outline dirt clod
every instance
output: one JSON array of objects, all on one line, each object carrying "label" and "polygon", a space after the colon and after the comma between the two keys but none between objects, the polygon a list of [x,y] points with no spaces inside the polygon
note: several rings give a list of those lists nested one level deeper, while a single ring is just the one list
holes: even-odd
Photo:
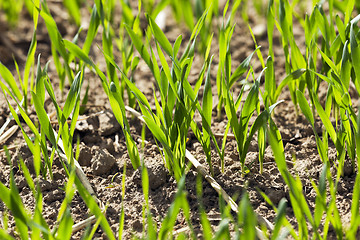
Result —
[{"label": "dirt clod", "polygon": [[279,203],[281,199],[285,197],[285,192],[281,190],[276,190],[272,189],[268,191],[267,196],[269,197],[273,204],[278,205],[278,203]]},{"label": "dirt clod", "polygon": [[91,165],[91,161],[92,157],[91,148],[90,148],[83,143],[81,143],[79,147],[79,154],[78,161],[81,166],[89,166]]},{"label": "dirt clod", "polygon": [[159,165],[152,165],[148,167],[148,172],[150,188],[153,190],[155,190],[166,182],[167,172],[167,171],[163,165],[157,164]]},{"label": "dirt clod", "polygon": [[111,111],[105,111],[104,113],[99,115],[99,128],[98,130],[101,136],[107,136],[115,133],[119,131],[120,129],[121,128],[114,115]]},{"label": "dirt clod", "polygon": [[97,175],[101,175],[104,174],[110,170],[114,165],[116,161],[114,157],[105,149],[100,149],[99,147],[95,146],[90,151],[94,154],[91,160],[91,167],[93,171],[93,174]]},{"label": "dirt clod", "polygon": [[27,145],[28,144],[22,144],[16,151],[11,160],[13,166],[17,166],[21,159],[22,160],[23,160],[30,173],[35,173],[35,171],[33,161],[33,156],[30,150]]}]

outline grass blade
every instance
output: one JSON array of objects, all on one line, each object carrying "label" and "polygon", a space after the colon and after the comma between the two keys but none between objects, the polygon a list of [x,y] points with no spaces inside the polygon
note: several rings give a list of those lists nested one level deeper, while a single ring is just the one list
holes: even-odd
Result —
[{"label": "grass blade", "polygon": [[0,62],[0,74],[5,81],[7,83],[18,100],[19,101],[21,101],[23,97],[22,94],[19,89],[13,76],[7,67]]},{"label": "grass blade", "polygon": [[282,90],[290,81],[295,80],[301,77],[306,71],[306,69],[297,69],[288,75],[284,78],[276,89],[274,99],[276,101],[280,95],[280,94]]}]

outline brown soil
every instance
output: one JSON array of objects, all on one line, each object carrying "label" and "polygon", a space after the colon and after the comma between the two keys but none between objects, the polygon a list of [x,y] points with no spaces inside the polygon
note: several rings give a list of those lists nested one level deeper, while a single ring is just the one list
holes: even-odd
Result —
[{"label": "brown soil", "polygon": [[[100,200],[108,205],[106,215],[113,231],[117,234],[121,205],[121,182],[123,170],[126,163],[126,186],[124,199],[125,215],[125,229],[124,240],[129,238],[134,234],[140,237],[143,230],[142,211],[144,200],[141,182],[141,171],[133,169],[127,153],[124,136],[112,113],[107,97],[101,89],[100,81],[89,72],[86,76],[88,80],[84,85],[90,84],[89,101],[87,111],[82,117],[89,116],[86,120],[79,121],[75,133],[80,136],[80,155],[78,160]],[[268,195],[276,206],[282,198],[288,199],[287,218],[296,227],[297,223],[290,205],[289,192],[278,170],[270,146],[266,150],[263,175],[259,173],[257,142],[255,138],[250,147],[245,161],[251,172],[242,178],[240,171],[240,164],[235,140],[227,140],[225,170],[223,174],[219,169],[219,157],[213,149],[212,160],[215,167],[215,179],[230,196],[240,196],[245,189],[248,191],[251,203],[256,213],[273,222],[275,214],[272,208],[261,196],[258,189]],[[292,174],[299,176],[303,185],[303,191],[310,206],[313,210],[316,193],[310,181],[317,183],[323,165],[317,153],[315,138],[311,127],[302,115],[297,116],[286,87],[280,97],[284,102],[277,107],[273,117],[282,135],[288,167]],[[144,150],[144,161],[149,171],[150,185],[149,202],[152,215],[159,226],[174,198],[177,188],[175,180],[166,170],[151,134],[147,132],[147,143]],[[24,159],[26,164],[32,169],[32,157],[19,131],[5,143],[8,147],[15,146],[10,152],[12,165],[8,164],[5,154],[0,154],[0,181],[9,186],[10,170],[14,171],[17,185],[24,204],[32,211],[34,204],[34,199],[24,177],[17,164],[19,158]],[[1,34],[7,37],[18,52],[12,52],[5,43],[0,41],[0,60],[15,73],[11,55],[15,54],[22,69],[23,63],[19,56],[25,56],[32,37],[32,18],[24,13],[16,29],[1,29]],[[53,165],[54,179],[39,179],[43,194],[44,216],[50,227],[55,223],[59,207],[64,199],[63,187],[66,181],[66,175],[57,156]],[[231,45],[234,68],[254,50],[254,45],[246,25],[238,15],[237,22]],[[337,206],[344,224],[350,221],[350,213],[352,192],[355,176],[352,172],[350,160],[347,159],[344,175],[339,182],[337,200]],[[218,194],[207,182],[203,181],[204,204],[211,223],[215,227],[219,223],[220,215]],[[191,209],[194,229],[200,229],[196,188],[195,184],[198,173],[191,168],[186,177],[187,196]],[[58,3],[49,4],[64,39],[72,39],[77,30],[71,22],[68,16]],[[153,80],[147,67],[142,60],[135,75],[135,82],[147,96],[151,104]],[[50,43],[44,23],[41,20],[38,28],[38,43],[37,52],[41,54],[42,64],[51,59]],[[278,83],[285,75],[284,58],[279,35],[275,30],[275,66]],[[75,223],[88,218],[88,210],[80,195],[76,193],[71,206],[71,213]],[[172,42],[181,32],[185,37],[189,35],[172,20],[167,21],[165,32]],[[205,155],[200,144],[194,139],[189,140],[189,149],[196,158],[205,165]],[[64,103],[60,90],[55,68],[51,63],[49,73],[60,102]],[[3,95],[0,95],[0,127],[10,114]],[[214,133],[224,133],[227,120],[216,121],[214,109],[212,129]],[[251,27],[263,26],[266,20],[251,11],[249,18]],[[259,34],[257,40],[263,55],[267,56],[268,46],[266,34]],[[133,118],[130,122],[134,139],[140,137],[142,123]],[[299,24],[295,24],[294,30],[299,47],[304,48],[304,35]],[[94,62],[103,62],[103,56],[94,44],[91,54]],[[194,79],[202,66],[202,59],[197,57],[191,75]],[[212,67],[213,91],[215,97],[216,91],[215,79],[218,60]],[[258,75],[262,69],[258,59],[254,56],[252,63],[255,71]],[[180,215],[175,228],[177,230],[187,226],[184,217]],[[329,156],[331,160],[336,160],[336,149],[330,143]],[[213,51],[216,57],[218,51],[216,38],[214,36]],[[73,239],[80,239],[83,231],[74,234]],[[327,86],[323,85],[320,93],[325,95]],[[14,231],[13,221],[10,217],[10,231]],[[0,201],[0,213],[5,210],[4,204]],[[35,110],[31,109],[31,117],[36,120]],[[102,237],[102,232],[100,227],[95,236]],[[329,237],[335,238],[335,233],[330,230]],[[49,106],[46,112],[50,113],[54,110]],[[80,36],[85,38],[86,27]],[[68,84],[63,97],[67,94]],[[0,19],[2,25],[5,19]]]}]

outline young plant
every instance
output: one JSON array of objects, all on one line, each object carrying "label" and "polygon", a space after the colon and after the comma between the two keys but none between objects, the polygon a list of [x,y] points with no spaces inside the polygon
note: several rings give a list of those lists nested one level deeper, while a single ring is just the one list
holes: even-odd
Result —
[{"label": "young plant", "polygon": [[219,15],[219,4],[218,0],[196,0],[194,4],[195,6],[193,7],[194,11],[193,15],[195,16],[198,21],[204,12],[206,11],[208,12],[204,25],[200,31],[200,36],[199,49],[200,53],[206,53],[209,43],[211,43],[212,39],[213,32],[214,26],[213,27],[214,18],[217,18]]},{"label": "young plant", "polygon": [[[245,160],[249,145],[255,133],[262,128],[266,127],[268,121],[271,113],[276,104],[265,110],[260,114],[259,114],[248,133],[250,119],[255,111],[259,108],[259,87],[262,71],[259,76],[254,83],[249,92],[244,103],[243,103],[241,112],[238,118],[237,111],[240,106],[245,86],[244,86],[235,102],[230,92],[229,84],[224,78],[223,86],[225,86],[223,92],[225,108],[226,114],[228,118],[228,124],[231,128],[234,134],[235,138],[237,142],[237,148],[242,169],[241,170],[243,175],[249,171],[245,166]],[[260,132],[259,137],[264,141],[260,141],[261,144],[258,146],[262,149],[261,153],[265,148],[261,146],[263,146],[265,142],[265,135]],[[262,172],[262,163],[260,160],[260,172]]]},{"label": "young plant", "polygon": [[180,209],[183,213],[187,223],[191,231],[192,237],[193,239],[197,238],[194,236],[196,236],[193,229],[190,218],[190,207],[188,201],[186,197],[185,184],[185,176],[184,174],[178,182],[177,192],[175,196],[175,198],[170,207],[166,215],[161,224],[161,226],[158,233],[158,239],[167,239],[173,235],[173,231]]},{"label": "young plant", "polygon": [[[225,136],[223,142],[222,151],[224,151],[225,147],[227,133],[230,127],[231,127],[238,145],[239,156],[242,167],[242,173],[248,172],[245,169],[245,159],[250,142],[255,132],[259,131],[258,137],[260,154],[259,153],[260,169],[262,173],[262,163],[265,150],[265,141],[266,143],[265,129],[270,113],[277,103],[275,103],[277,98],[273,98],[276,87],[273,71],[273,64],[270,57],[268,61],[269,68],[266,73],[266,81],[265,92],[263,97],[266,109],[261,115],[259,111],[259,91],[260,79],[263,72],[261,73],[252,86],[248,95],[242,107],[240,116],[238,119],[237,112],[240,106],[242,97],[244,92],[251,84],[244,84],[239,95],[235,101],[231,93],[232,87],[238,80],[248,69],[250,65],[250,61],[253,55],[260,48],[256,48],[254,52],[249,56],[237,67],[233,73],[231,69],[231,61],[230,42],[235,26],[230,28],[230,24],[234,11],[239,7],[235,4],[227,22],[220,31],[219,48],[219,67],[217,77],[217,86],[219,101],[217,108],[218,112],[218,118],[221,117],[221,111],[223,103],[228,120],[228,125],[225,131]],[[256,109],[259,115],[255,121],[248,135],[249,121]],[[253,72],[251,68],[247,77],[243,82],[246,83],[249,76]],[[224,18],[227,9],[226,5],[224,12]],[[224,169],[224,161],[220,164]]]},{"label": "young plant", "polygon": [[63,3],[69,14],[69,15],[73,20],[77,26],[80,26],[81,22],[81,16],[80,9],[81,5],[79,0],[71,1],[73,0],[64,0]]},{"label": "young plant", "polygon": [[[217,119],[219,120],[222,118],[223,100],[224,99],[223,94],[223,78],[225,78],[225,70],[224,72],[225,67],[226,55],[230,50],[230,42],[235,26],[233,22],[235,14],[239,6],[241,1],[237,0],[232,7],[232,11],[225,23],[226,15],[229,5],[229,1],[226,3],[223,14],[223,21],[221,26],[219,30],[219,63],[217,75],[216,80],[217,92],[218,96],[217,115]],[[244,60],[242,64],[236,69],[233,75],[232,81],[227,80],[231,82],[230,87],[235,83],[242,74],[244,74],[249,66],[252,55],[252,53],[248,58]],[[228,73],[232,69],[227,69]]]},{"label": "young plant", "polygon": [[[316,110],[325,126],[327,132],[323,135],[322,149],[327,151],[327,134],[330,136],[336,147],[339,163],[339,168],[342,168],[346,153],[345,148],[345,144],[347,147],[347,152],[352,162],[355,171],[355,138],[354,134],[357,130],[357,124],[355,112],[352,106],[349,90],[350,84],[350,79],[352,79],[356,88],[358,80],[356,77],[356,63],[350,60],[357,56],[357,43],[354,37],[354,31],[353,25],[359,19],[348,20],[347,34],[345,34],[344,25],[339,18],[335,18],[339,29],[339,34],[335,37],[330,49],[325,52],[319,48],[316,50],[320,53],[322,60],[327,65],[327,70],[320,74],[315,71],[311,51],[308,52],[309,58],[308,70],[306,74],[306,80],[310,98],[313,108],[313,113]],[[321,107],[317,92],[319,84],[319,79],[328,82],[328,91],[325,106],[325,110]],[[312,21],[315,21],[317,15],[315,14],[320,11],[316,7],[313,14],[313,18],[307,18],[308,32],[315,31],[310,26]],[[332,110],[335,115],[336,127],[333,127],[329,119]],[[311,112],[305,114],[309,121],[313,123],[313,118]],[[297,93],[304,103],[304,97]],[[341,121],[338,127],[338,119],[342,120]],[[324,161],[324,154],[320,154]],[[302,109],[304,113],[309,110]],[[303,108],[307,107],[307,104],[302,106]],[[348,51],[350,46],[351,54]],[[317,141],[321,141],[317,136]],[[322,31],[323,34],[327,32]],[[320,153],[323,151],[319,150]]]},{"label": "young plant", "polygon": [[286,237],[290,234],[293,239],[298,239],[298,237],[293,227],[290,223],[286,218],[287,199],[283,198],[282,198],[279,203],[278,207],[276,207],[267,195],[259,189],[258,190],[258,191],[262,196],[267,203],[273,208],[276,213],[275,222],[274,228],[272,232],[271,239],[276,239]]},{"label": "young plant", "polygon": [[200,222],[203,229],[203,239],[208,240],[213,239],[213,233],[210,222],[209,221],[205,211],[205,207],[203,203],[203,194],[202,175],[198,174],[196,180],[196,191],[199,208]]},{"label": "young plant", "polygon": [[[79,193],[91,212],[97,219],[97,224],[99,224],[107,235],[109,239],[115,239],[109,225],[100,208],[97,201],[93,196],[95,192],[90,192],[89,185],[88,181],[83,179],[82,176],[83,172],[79,168],[77,160],[73,156],[74,153],[72,145],[75,128],[80,109],[80,91],[84,78],[83,70],[76,75],[72,84],[63,109],[60,108],[56,100],[52,86],[48,80],[40,81],[37,84],[37,92],[32,94],[33,96],[35,107],[37,113],[43,130],[42,130],[53,145],[53,147],[59,154],[61,158],[65,157],[67,161],[63,165],[67,173],[76,172],[77,176],[73,181],[74,182]],[[43,107],[45,94],[45,91],[43,83],[55,107],[59,124],[59,134],[56,133],[51,126],[49,120]],[[66,121],[71,116],[70,126]],[[60,153],[60,152],[64,152],[65,156]],[[69,216],[65,218],[69,220]]]},{"label": "young plant", "polygon": [[[346,235],[349,239],[356,239],[356,235],[360,224],[360,214],[359,210],[360,192],[360,175],[359,170],[356,175],[355,181],[353,189],[352,205],[351,210],[351,218],[350,227]],[[356,148],[357,166],[359,166],[360,162],[360,129],[358,128],[355,134],[356,142]],[[360,114],[358,114],[357,119],[357,124],[359,127],[360,123]]]},{"label": "young plant", "polygon": [[[55,21],[51,14],[49,8],[44,0],[41,4],[41,9],[37,8],[37,11],[44,20],[49,36],[51,43],[51,50],[57,72],[60,79],[60,90],[64,91],[65,81],[66,77],[71,85],[74,80],[75,75],[73,70],[71,69],[70,65],[74,60],[74,56],[67,52],[63,42],[62,37],[58,29]],[[89,39],[90,41],[85,41],[84,48],[90,49],[88,45],[92,43],[91,35]],[[79,66],[77,70],[79,70],[83,67],[80,64],[78,65],[74,62],[76,66]],[[73,40],[76,43],[77,34]],[[60,56],[63,60],[63,62],[60,61]],[[92,31],[93,29],[90,27]],[[90,31],[88,32],[94,33]]]},{"label": "young plant", "polygon": [[[273,28],[274,22],[281,35],[282,42],[282,46],[284,51],[285,57],[285,69],[288,76],[295,72],[306,68],[306,62],[304,57],[301,53],[295,41],[295,38],[293,32],[293,23],[292,19],[293,15],[293,9],[290,5],[288,0],[282,0],[278,1],[269,1],[268,10],[268,34]],[[293,101],[297,114],[298,112],[296,94],[296,90],[298,89],[303,93],[306,85],[304,77],[299,77],[299,79],[293,78],[296,81],[288,81],[287,84],[289,88],[292,101]],[[272,59],[274,58],[272,50],[269,50],[269,55]],[[273,34],[270,32],[269,38],[271,39],[269,44],[272,44],[272,38]],[[275,3],[278,3],[278,11],[275,12],[276,7]]]},{"label": "young plant", "polygon": [[[7,209],[11,211],[15,221],[16,231],[15,233],[18,239],[64,239],[70,239],[72,235],[74,222],[70,213],[70,205],[75,193],[75,184],[77,187],[81,195],[85,196],[87,192],[79,181],[76,176],[76,170],[74,164],[70,169],[68,179],[65,188],[65,197],[60,207],[55,225],[51,230],[50,227],[46,222],[43,214],[43,197],[38,177],[36,183],[30,174],[29,170],[24,163],[22,159],[19,159],[20,166],[35,201],[34,207],[31,212],[27,209],[23,203],[19,194],[19,191],[15,183],[15,179],[13,171],[10,172],[9,180],[10,184],[9,188],[0,182],[0,189],[2,193],[0,199],[5,205]],[[114,239],[109,226],[104,216],[100,210],[95,202],[93,202],[87,206],[89,206],[91,212],[95,212],[96,217],[110,239]],[[16,239],[6,232],[6,225],[4,229],[0,229],[0,235],[1,239]],[[85,202],[90,203],[93,198],[89,193]],[[9,152],[6,151],[9,164],[11,164]],[[95,230],[97,229],[97,225],[94,226]]]},{"label": "young plant", "polygon": [[[126,117],[125,109],[125,105],[120,93],[119,89],[114,82],[108,80],[105,75],[92,61],[85,52],[76,45],[70,41],[64,40],[64,43],[66,47],[71,53],[90,67],[95,70],[101,81],[104,90],[108,97],[115,116],[121,127],[125,136],[128,152],[130,158],[133,166],[136,170],[140,165],[140,159],[138,149],[135,142],[131,136],[130,131],[130,127]],[[108,62],[115,66],[120,70],[114,61],[114,60],[104,53]]]},{"label": "young plant", "polygon": [[0,2],[0,10],[4,12],[6,17],[6,21],[12,26],[14,26],[17,24],[20,13],[23,8],[24,1],[18,1],[4,0]]},{"label": "young plant", "polygon": [[242,197],[239,207],[238,218],[237,226],[243,230],[239,232],[238,233],[238,239],[256,239],[256,232],[257,218],[255,213],[252,208],[250,201],[249,196],[247,192],[245,192]]},{"label": "young plant", "polygon": [[149,205],[149,181],[148,172],[146,167],[142,161],[141,172],[142,170],[142,186],[144,198],[145,202],[143,206],[143,228],[144,226],[143,234],[145,231],[145,223],[147,223],[147,237],[151,239],[156,239],[157,228],[153,221],[150,210]]},{"label": "young plant", "polygon": [[[15,61],[15,65],[17,72],[20,84],[20,88],[18,88],[15,79],[9,70],[0,61],[0,74],[8,85],[19,102],[21,102],[26,112],[28,109],[28,105],[30,101],[29,96],[29,86],[32,91],[34,82],[33,84],[35,70],[33,69],[35,60],[35,54],[37,43],[36,32],[39,14],[35,10],[33,13],[34,31],[29,49],[25,63],[24,71],[22,79],[16,60]],[[35,8],[39,6],[39,1],[34,1],[33,6]],[[29,82],[30,79],[30,84]]]},{"label": "young plant", "polygon": [[123,233],[125,222],[125,211],[124,206],[125,192],[126,186],[125,188],[126,179],[125,181],[126,173],[126,162],[125,162],[123,170],[121,185],[121,197],[122,195],[121,204],[121,211],[119,219],[119,228],[118,235],[120,239],[123,235]]},{"label": "young plant", "polygon": [[313,129],[316,141],[318,152],[320,155],[321,160],[325,163],[329,162],[328,157],[328,141],[326,137],[321,140],[320,136],[319,136],[315,127],[315,120],[313,114],[305,97],[303,93],[299,91],[297,91],[297,100],[299,103],[300,108],[304,115],[310,123]]},{"label": "young plant", "polygon": [[[6,85],[0,82],[1,87],[8,103],[12,115],[22,131],[25,140],[34,157],[34,169],[37,177],[41,172],[45,178],[48,169],[52,179],[52,173],[51,169],[55,152],[57,152],[61,160],[67,160],[62,162],[65,170],[71,178],[71,172],[75,171],[79,178],[75,178],[74,182],[80,194],[88,205],[91,212],[95,214],[104,230],[111,238],[112,234],[109,226],[94,198],[88,192],[93,190],[84,186],[88,187],[89,183],[82,177],[83,172],[80,170],[77,162],[73,155],[72,138],[80,108],[80,91],[84,77],[83,70],[76,75],[72,84],[63,109],[61,109],[56,100],[53,88],[47,75],[47,64],[43,71],[38,63],[37,74],[35,88],[31,93],[35,108],[36,113],[40,124],[40,130],[38,130],[14,95]],[[59,125],[59,130],[57,134],[52,127],[49,118],[44,107],[46,90],[55,107]],[[35,136],[33,141],[25,131],[16,112],[7,99],[9,95],[14,102],[15,100],[21,116],[32,132]],[[63,231],[64,226],[67,230],[69,225],[72,225],[69,211],[64,207],[61,214],[65,214],[63,220],[68,222],[62,227],[61,223],[58,228],[62,229],[60,235],[66,238],[68,231]],[[51,156],[49,157],[46,137],[52,143]],[[45,167],[41,163],[41,152],[45,162]],[[72,119],[68,125],[67,120],[71,114]],[[24,225],[31,226],[26,221]],[[24,221],[23,216],[19,220]],[[72,182],[69,186],[73,186]],[[62,222],[59,217],[60,223]]]},{"label": "young plant", "polygon": [[138,16],[133,16],[130,6],[123,1],[120,2],[124,10],[124,14],[120,24],[119,33],[119,38],[116,38],[116,45],[122,55],[122,67],[124,75],[121,75],[120,91],[124,99],[124,92],[127,91],[128,102],[128,106],[135,108],[136,101],[135,97],[131,92],[131,91],[127,85],[125,80],[125,75],[132,82],[134,82],[133,74],[139,62],[139,57],[134,55],[134,47],[128,35],[126,34],[125,25],[131,26],[137,34],[141,34],[140,21],[139,17],[141,12],[141,4],[139,4],[138,9]]},{"label": "young plant", "polygon": [[[52,161],[53,156],[49,159],[46,141],[44,134],[40,134],[45,129],[41,129],[39,132],[35,125],[30,119],[27,112],[23,105],[23,99],[20,103],[21,95],[20,90],[16,88],[16,83],[13,76],[9,70],[5,66],[1,65],[1,69],[0,70],[1,74],[10,86],[10,89],[0,80],[0,86],[6,99],[9,108],[12,116],[20,128],[23,134],[25,140],[30,150],[34,156],[34,168],[36,175],[40,174],[41,169],[43,176],[46,176],[47,168],[50,172],[50,176],[52,177],[52,173],[51,169]],[[45,96],[44,90],[44,86],[41,84],[47,76],[47,64],[43,71],[40,66],[40,57],[38,61],[37,75],[36,79],[37,83],[36,92],[43,92]],[[34,134],[35,136],[33,141],[27,133],[26,133],[18,115],[19,113],[24,120],[26,124]],[[9,98],[16,102],[17,110],[12,107],[8,99]],[[40,150],[44,158],[45,163],[47,167],[43,167],[41,163],[41,157]],[[44,101],[42,97],[40,101]]]},{"label": "young plant", "polygon": [[[180,58],[177,57],[179,48],[182,41],[182,36],[178,37],[173,46],[169,42],[164,34],[151,17],[147,15],[150,27],[155,40],[156,47],[162,68],[160,69],[152,49],[148,52],[138,35],[131,28],[125,26],[136,48],[154,75],[161,97],[160,102],[154,95],[156,110],[156,114],[153,113],[149,104],[145,96],[138,90],[134,84],[127,80],[130,88],[134,93],[137,98],[144,119],[148,127],[155,137],[163,147],[163,152],[166,167],[174,174],[176,179],[179,180],[183,173],[185,165],[185,159],[186,141],[189,128],[192,127],[197,137],[202,138],[197,127],[192,121],[195,109],[197,109],[205,120],[209,116],[204,116],[197,97],[206,69],[209,69],[210,60],[206,62],[200,73],[198,81],[193,90],[187,79],[193,62],[196,38],[200,30],[203,25],[206,14],[205,12],[195,27],[185,51]],[[172,60],[172,67],[170,68],[165,57],[164,52]],[[214,141],[214,137],[211,132],[209,123],[206,121],[205,126]],[[207,140],[200,142],[207,143]]]},{"label": "young plant", "polygon": [[314,234],[318,239],[322,239],[319,234],[317,230],[317,225],[311,212],[304,195],[303,195],[301,182],[299,178],[294,178],[289,172],[286,165],[283,144],[280,133],[272,119],[270,118],[270,123],[267,129],[267,133],[269,137],[269,142],[273,151],[273,152],[277,166],[286,184],[289,188],[290,192],[290,198],[293,210],[298,223],[298,235],[299,239],[305,239],[309,238],[308,234],[309,234],[306,220],[307,218],[314,230]]}]

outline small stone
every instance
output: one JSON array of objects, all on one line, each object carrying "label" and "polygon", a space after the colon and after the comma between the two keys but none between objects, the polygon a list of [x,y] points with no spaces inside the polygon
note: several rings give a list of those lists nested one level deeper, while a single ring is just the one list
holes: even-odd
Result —
[{"label": "small stone", "polygon": [[233,160],[235,162],[240,160],[239,156],[237,152],[233,151],[233,152],[229,154],[229,158]]},{"label": "small stone", "polygon": [[[149,186],[151,190],[155,190],[160,187],[166,183],[168,173],[166,169],[162,163],[159,163],[154,160],[156,159],[149,158],[145,163],[148,173]],[[135,171],[134,172],[131,178],[134,183],[139,186],[142,186],[141,168],[140,168]]]},{"label": "small stone", "polygon": [[48,182],[50,181],[44,179],[40,179],[39,182],[40,187],[42,192],[48,191],[51,190],[55,187],[55,188],[57,187],[53,185],[55,184],[51,184],[51,182]]},{"label": "small stone", "polygon": [[[94,129],[93,128],[93,127],[88,124],[86,120],[79,120],[81,121],[77,121],[75,128],[77,131],[82,132],[86,132]],[[91,128],[93,129],[90,129]]]},{"label": "small stone", "polygon": [[65,196],[64,192],[59,190],[60,189],[55,189],[55,190],[48,193],[44,196],[44,202],[49,203],[57,201],[62,201],[60,200],[64,199],[64,194]]},{"label": "small stone", "polygon": [[253,28],[252,29],[254,36],[258,38],[261,38],[266,36],[266,31],[267,29],[266,24],[259,24],[257,25]]},{"label": "small stone", "polygon": [[55,181],[59,180],[63,180],[64,179],[64,175],[58,172],[53,172],[53,176]]}]

